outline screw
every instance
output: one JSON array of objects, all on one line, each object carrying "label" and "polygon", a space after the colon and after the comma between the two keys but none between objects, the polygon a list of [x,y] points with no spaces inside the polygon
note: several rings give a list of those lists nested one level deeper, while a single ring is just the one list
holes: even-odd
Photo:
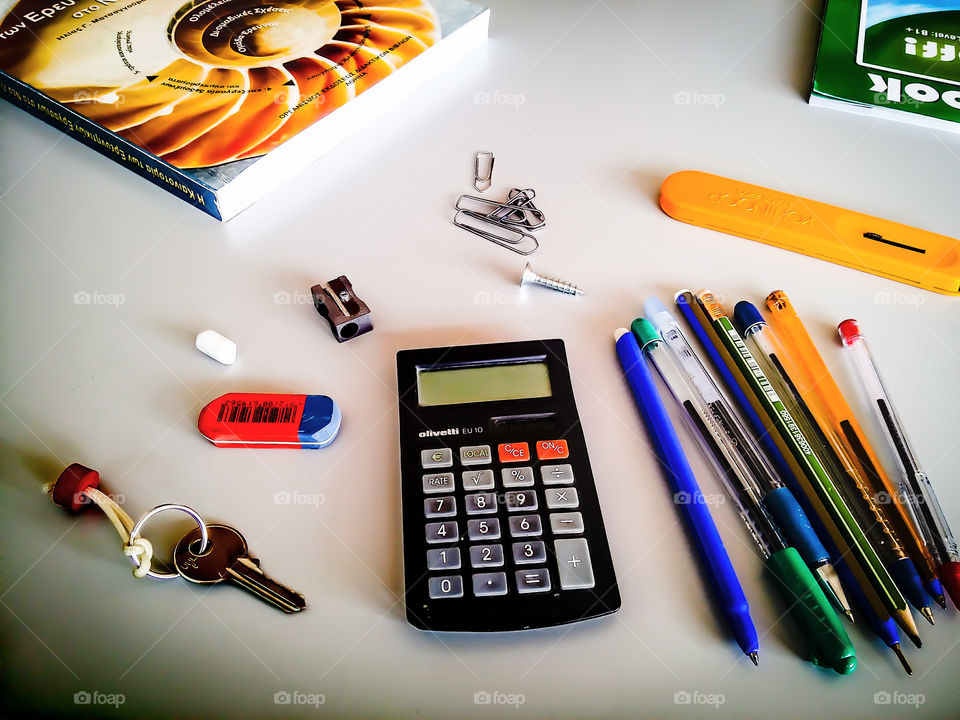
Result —
[{"label": "screw", "polygon": [[527,263],[524,270],[520,283],[521,288],[532,283],[546,288],[567,294],[576,295],[584,295],[585,291],[572,284],[556,279],[543,276],[537,273],[531,268],[529,263]]}]

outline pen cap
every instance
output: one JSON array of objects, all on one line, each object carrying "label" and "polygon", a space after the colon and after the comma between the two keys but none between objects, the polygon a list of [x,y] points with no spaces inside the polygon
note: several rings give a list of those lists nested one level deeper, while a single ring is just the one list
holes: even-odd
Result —
[{"label": "pen cap", "polygon": [[644,312],[650,323],[654,325],[659,332],[663,331],[665,325],[676,322],[673,316],[661,301],[655,296],[651,296],[644,302]]},{"label": "pen cap", "polygon": [[772,555],[767,561],[766,566],[776,578],[778,587],[803,634],[811,642],[810,659],[815,665],[830,668],[842,675],[851,674],[857,667],[854,647],[830,602],[797,551],[791,546]]},{"label": "pen cap", "polygon": [[838,326],[838,331],[843,345],[849,345],[856,340],[863,337],[858,322],[854,319],[848,319],[841,322]]},{"label": "pen cap", "polygon": [[758,308],[748,301],[740,301],[735,306],[733,319],[735,326],[740,334],[745,337],[753,326],[759,324],[765,324],[765,321]]},{"label": "pen cap", "polygon": [[955,606],[960,610],[960,562],[953,561],[940,564],[937,569],[940,579],[947,592],[950,596]]},{"label": "pen cap", "polygon": [[661,339],[658,332],[650,322],[644,318],[636,318],[631,324],[631,329],[637,340],[642,350],[648,343],[655,341],[660,341]]}]

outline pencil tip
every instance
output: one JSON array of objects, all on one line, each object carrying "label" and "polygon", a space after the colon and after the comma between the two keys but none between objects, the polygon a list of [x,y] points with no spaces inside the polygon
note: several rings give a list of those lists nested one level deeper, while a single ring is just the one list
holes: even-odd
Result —
[{"label": "pencil tip", "polygon": [[845,616],[848,618],[851,623],[855,622],[853,614],[851,610],[848,609],[844,611]]},{"label": "pencil tip", "polygon": [[945,598],[942,594],[934,597],[935,601],[940,605],[942,609],[946,610],[947,606]]},{"label": "pencil tip", "polygon": [[931,625],[935,625],[934,617],[931,609],[928,605],[920,609],[920,611],[923,616]]},{"label": "pencil tip", "polygon": [[758,666],[759,662],[758,656],[758,652],[752,652],[747,654],[755,666]]},{"label": "pencil tip", "polygon": [[891,648],[897,656],[907,674],[912,675],[913,673],[912,669],[904,655],[902,651],[899,643],[895,643]]},{"label": "pencil tip", "polygon": [[908,637],[918,649],[922,647],[922,643],[919,635],[905,631]]}]

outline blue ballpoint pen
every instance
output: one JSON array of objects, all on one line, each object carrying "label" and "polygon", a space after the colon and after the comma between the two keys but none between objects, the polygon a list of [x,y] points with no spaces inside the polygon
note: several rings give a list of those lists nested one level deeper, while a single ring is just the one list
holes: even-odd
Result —
[{"label": "blue ballpoint pen", "polygon": [[690,538],[700,557],[702,568],[709,580],[720,610],[726,619],[741,650],[757,665],[758,661],[758,636],[750,615],[748,603],[726,550],[656,387],[650,368],[634,335],[623,327],[615,332],[616,351],[629,386],[646,425],[675,496],[686,501],[676,503],[687,523]]},{"label": "blue ballpoint pen", "polygon": [[[912,675],[912,671],[903,653],[898,630],[895,622],[888,613],[884,619],[875,612],[819,517],[800,488],[789,465],[774,440],[773,434],[769,432],[742,389],[697,315],[692,294],[689,290],[682,290],[675,294],[676,305],[709,357],[714,368],[720,376],[733,402],[757,437],[780,476],[791,489],[805,511],[819,537],[821,538],[846,589],[866,618],[867,623],[884,644],[894,651],[906,671]],[[849,606],[846,610],[849,616]]]},{"label": "blue ballpoint pen", "polygon": [[676,319],[656,297],[649,297],[644,305],[645,315],[662,337],[665,348],[673,355],[695,394],[692,400],[707,427],[714,428],[717,442],[739,487],[743,488],[767,511],[790,546],[794,547],[817,578],[827,595],[839,601],[841,607],[848,607],[839,578],[831,564],[829,556],[806,514],[791,491],[773,469],[750,434],[744,427],[686,339]]}]

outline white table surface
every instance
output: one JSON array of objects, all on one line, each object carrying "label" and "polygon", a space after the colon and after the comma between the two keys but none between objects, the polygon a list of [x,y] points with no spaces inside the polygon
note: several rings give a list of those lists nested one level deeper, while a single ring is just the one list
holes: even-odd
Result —
[{"label": "white table surface", "polygon": [[[786,289],[844,389],[854,390],[835,338],[835,324],[850,315],[860,319],[948,516],[960,527],[960,456],[954,408],[960,406],[958,301],[769,247],[674,222],[655,204],[659,183],[673,170],[702,169],[956,235],[959,143],[956,135],[808,107],[805,101],[818,33],[817,9],[798,2],[741,1],[736,3],[494,2],[490,43],[227,225],[215,221],[8,104],[0,104],[0,262],[2,503],[0,691],[3,715],[441,717],[812,717],[948,716],[957,713],[960,615],[936,608],[936,628],[922,623],[923,650],[904,649],[917,674],[907,678],[892,655],[858,623],[850,629],[861,666],[846,678],[811,667],[761,572],[761,562],[729,504],[715,512],[762,634],[760,668],[751,667],[713,616],[676,514],[615,359],[611,332],[637,315],[646,296],[709,285],[731,305]],[[408,627],[402,613],[395,354],[401,348],[535,338],[564,338],[623,599],[619,614],[579,625],[503,636],[434,636]],[[179,502],[240,528],[270,574],[305,594],[309,610],[290,618],[233,589],[134,579],[113,530],[98,511],[74,517],[52,505],[39,488],[74,460],[95,468],[134,517],[160,502]],[[222,392],[255,390],[329,393],[344,410],[343,430],[333,446],[318,452],[219,450],[196,432],[198,409]],[[497,154],[493,196],[515,186],[535,188],[548,220],[533,266],[586,287],[581,300],[540,291],[515,295],[522,259],[452,226],[454,198],[471,190],[472,153],[488,149]],[[373,333],[339,346],[306,298],[310,285],[346,273],[375,316]],[[213,327],[238,342],[241,356],[233,367],[221,367],[193,349],[195,333]],[[190,521],[159,518],[148,533],[163,556]],[[119,708],[74,704],[75,692],[124,696]],[[515,707],[475,704],[474,694],[487,691],[515,701]],[[297,693],[322,705],[277,705],[277,692]],[[275,493],[299,493],[302,504],[276,504]],[[704,492],[718,488],[704,471]]]}]

